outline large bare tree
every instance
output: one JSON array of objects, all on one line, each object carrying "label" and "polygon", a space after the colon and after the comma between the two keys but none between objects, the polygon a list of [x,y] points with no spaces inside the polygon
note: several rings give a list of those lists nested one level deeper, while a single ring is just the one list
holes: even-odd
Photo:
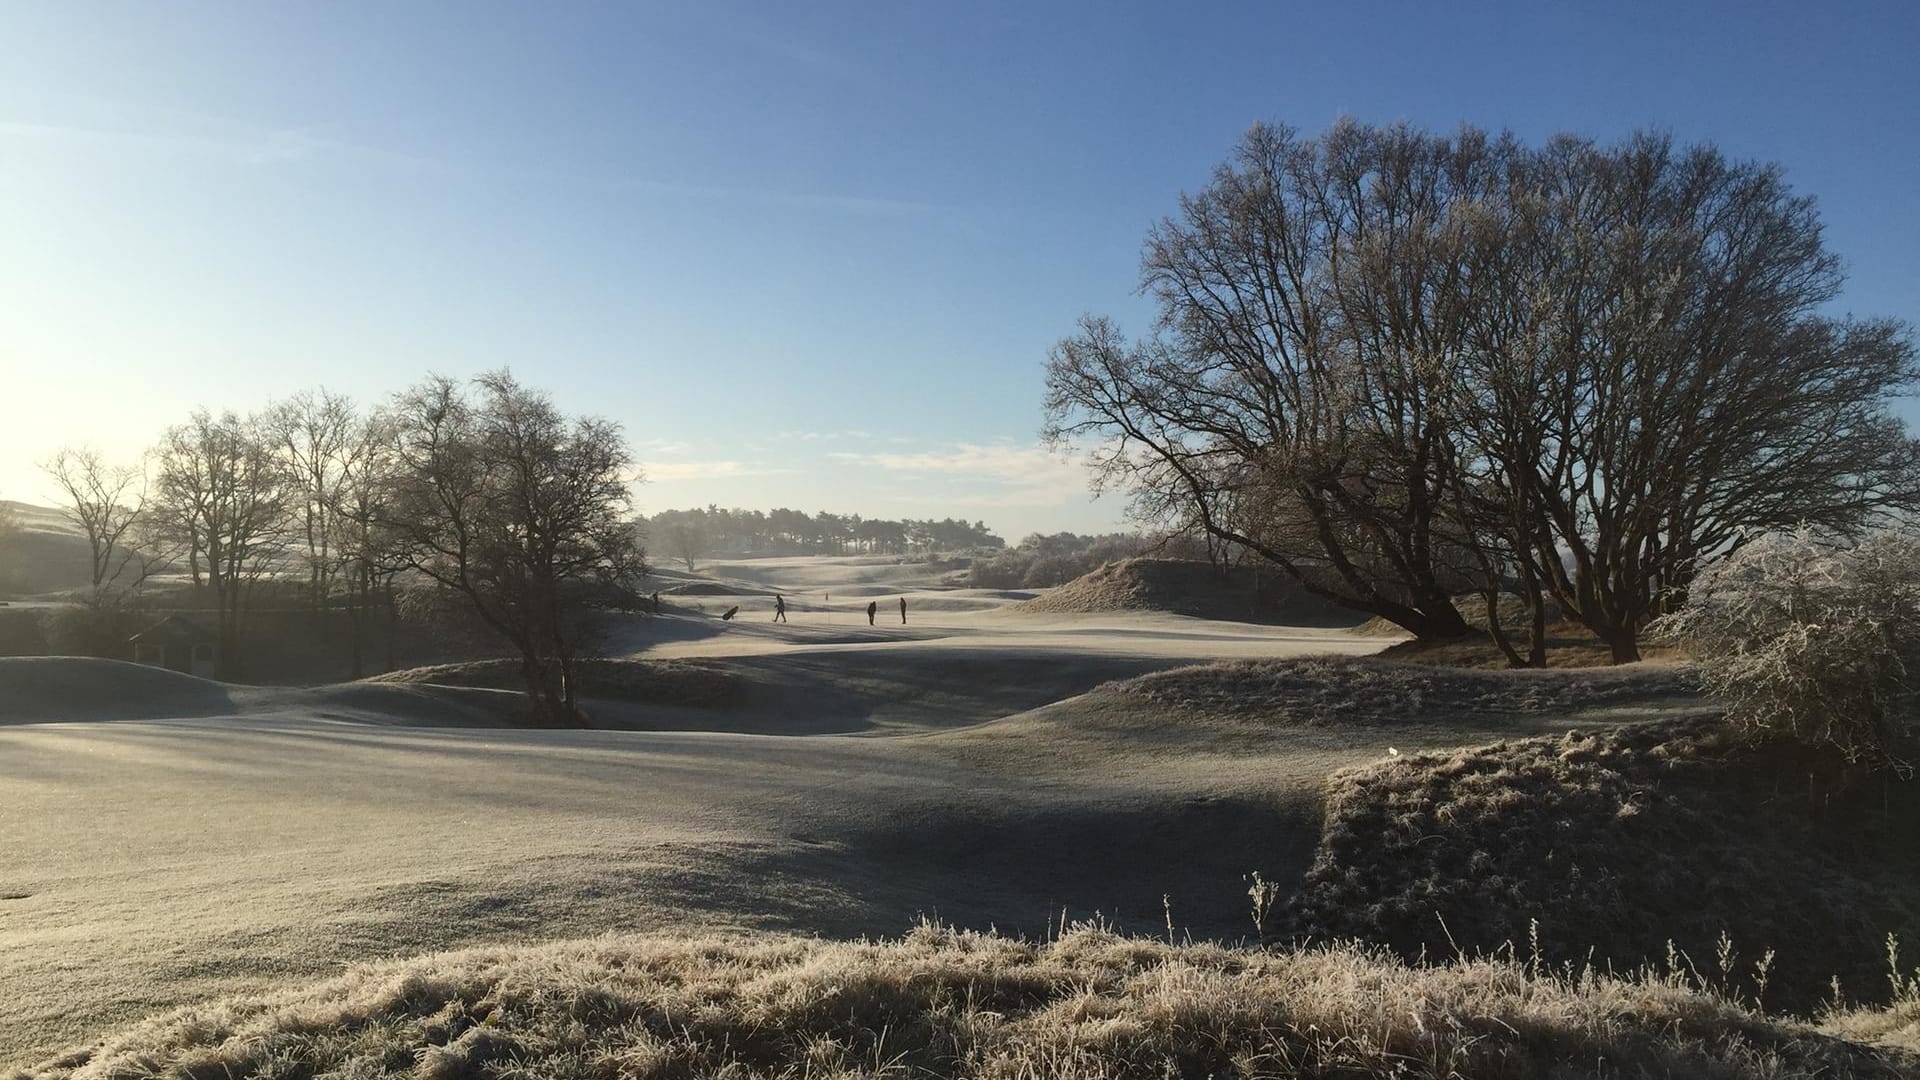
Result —
[{"label": "large bare tree", "polygon": [[463,601],[519,656],[528,693],[541,717],[554,725],[579,722],[577,661],[593,646],[602,613],[611,606],[631,606],[644,565],[630,517],[631,459],[619,427],[598,418],[567,418],[545,394],[524,387],[503,371],[481,376],[470,390],[447,378],[434,378],[401,395],[393,405],[394,475],[383,522],[400,540],[408,565]]},{"label": "large bare tree", "polygon": [[358,420],[351,400],[324,390],[300,392],[266,410],[263,424],[291,480],[292,506],[308,581],[309,600],[317,609],[330,601],[341,562],[336,546],[341,527],[334,517],[342,495]]},{"label": "large bare tree", "polygon": [[1108,320],[1091,318],[1052,351],[1047,372],[1047,435],[1065,442],[1093,437],[1099,482],[1129,491],[1148,518],[1187,523],[1266,558],[1321,595],[1428,636],[1458,635],[1469,629],[1452,601],[1471,565],[1441,511],[1452,484],[1451,443],[1443,397],[1462,324],[1457,263],[1424,250],[1453,209],[1495,188],[1512,145],[1469,132],[1449,141],[1404,128],[1376,129],[1345,122],[1317,140],[1268,124],[1252,128],[1202,193],[1182,197],[1180,212],[1149,233],[1142,262],[1142,285],[1159,303],[1159,336],[1130,344]]},{"label": "large bare tree", "polygon": [[1618,662],[1637,659],[1639,633],[1650,619],[1680,602],[1697,570],[1760,534],[1803,526],[1850,534],[1920,505],[1920,451],[1891,406],[1920,376],[1907,328],[1888,320],[1835,319],[1824,312],[1844,284],[1839,258],[1825,249],[1813,200],[1792,191],[1776,166],[1732,161],[1710,146],[1681,148],[1665,136],[1639,135],[1611,148],[1564,136],[1529,156],[1498,208],[1500,227],[1486,233],[1473,307],[1481,326],[1465,367],[1471,462],[1508,503],[1509,543],[1562,608],[1606,642]]},{"label": "large bare tree", "polygon": [[654,531],[664,538],[671,556],[682,561],[689,573],[694,572],[697,560],[706,556],[712,541],[708,511],[698,508],[686,510],[664,511],[654,517],[649,524]]},{"label": "large bare tree", "polygon": [[156,490],[152,510],[167,534],[185,539],[197,585],[204,581],[214,603],[222,654],[223,678],[237,678],[243,671],[241,630],[255,583],[284,564],[291,519],[293,484],[267,427],[260,419],[226,412],[216,416],[203,409],[195,412],[188,423],[170,429],[154,452]]},{"label": "large bare tree", "polygon": [[[1047,372],[1047,433],[1060,441],[1093,439],[1097,484],[1127,490],[1143,517],[1197,526],[1274,562],[1316,592],[1429,637],[1464,632],[1454,595],[1477,589],[1512,663],[1544,662],[1545,595],[1607,642],[1616,660],[1635,659],[1639,629],[1683,594],[1693,572],[1760,532],[1802,524],[1852,531],[1920,503],[1920,453],[1888,405],[1917,378],[1908,329],[1886,320],[1835,319],[1823,313],[1842,285],[1837,260],[1823,248],[1813,201],[1792,192],[1775,166],[1730,162],[1712,148],[1679,149],[1662,136],[1638,136],[1612,148],[1563,137],[1535,149],[1467,127],[1450,136],[1342,122],[1317,139],[1256,125],[1206,187],[1148,235],[1141,274],[1161,313],[1156,335],[1131,343],[1106,319],[1088,318],[1051,352]],[[1499,597],[1512,589],[1529,601],[1530,640],[1524,657],[1499,629]]]},{"label": "large bare tree", "polygon": [[332,580],[348,615],[350,627],[350,668],[354,679],[364,674],[369,625],[376,607],[385,610],[389,667],[392,661],[395,612],[394,578],[408,564],[403,539],[387,519],[386,500],[394,490],[396,470],[394,421],[389,414],[378,412],[355,419],[339,452],[339,471],[329,489],[328,521],[333,559]]},{"label": "large bare tree", "polygon": [[61,450],[43,467],[60,487],[65,501],[61,509],[87,539],[90,553],[90,583],[96,593],[116,583],[140,554],[131,542],[146,503],[146,478],[143,468],[110,464],[93,448],[70,447]]}]

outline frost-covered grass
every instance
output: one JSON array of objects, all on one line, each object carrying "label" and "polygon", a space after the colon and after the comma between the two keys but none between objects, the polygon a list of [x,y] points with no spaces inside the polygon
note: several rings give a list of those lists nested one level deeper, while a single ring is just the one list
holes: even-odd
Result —
[{"label": "frost-covered grass", "polygon": [[621,1077],[872,1077],[1117,1078],[1302,1076],[1535,1078],[1549,1076],[1824,1077],[1912,1075],[1920,1057],[1830,1037],[1811,1024],[1762,1016],[1734,1002],[1653,977],[1559,976],[1505,960],[1472,960],[1421,969],[1356,946],[1264,951],[1129,938],[1085,925],[1040,945],[924,924],[897,942],[834,942],[788,937],[617,937],[512,949],[483,949],[366,966],[311,988],[192,1007],[130,1027],[96,1045],[17,1074],[35,1080],[412,1076],[424,1080]]},{"label": "frost-covered grass", "polygon": [[1330,781],[1321,846],[1291,909],[1291,931],[1320,939],[1353,937],[1390,945],[1406,956],[1474,953],[1533,938],[1549,961],[1674,968],[1709,976],[1727,992],[1761,998],[1768,1007],[1808,1011],[1830,1002],[1836,976],[1843,1001],[1886,1001],[1890,996],[1886,934],[1920,942],[1920,786],[1846,764],[1837,750],[1816,751],[1787,740],[1753,742],[1715,719],[1635,725],[1395,758],[1337,773]]},{"label": "frost-covered grass", "polygon": [[1694,671],[1683,667],[1641,667],[1573,672],[1548,670],[1480,671],[1391,661],[1370,657],[1321,656],[1275,660],[1247,660],[1179,668],[1112,685],[1112,691],[1145,698],[1168,708],[1209,715],[1258,718],[1275,727],[1369,724],[1390,725],[1498,715],[1546,715],[1625,705],[1682,701],[1696,695]]}]

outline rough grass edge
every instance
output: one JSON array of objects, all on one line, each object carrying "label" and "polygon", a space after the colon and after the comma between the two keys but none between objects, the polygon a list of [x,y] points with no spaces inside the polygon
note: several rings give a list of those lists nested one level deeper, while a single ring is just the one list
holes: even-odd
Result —
[{"label": "rough grass edge", "polygon": [[1913,1076],[1920,1057],[1894,1044],[1913,1032],[1914,1003],[1809,1022],[1768,1016],[1666,977],[1544,970],[1508,956],[1412,966],[1355,943],[1269,951],[1128,937],[1085,923],[1039,943],[923,923],[897,941],[834,942],[780,935],[614,936],[537,946],[485,948],[361,966],[315,986],[192,1006],[136,1024],[93,1045],[7,1075],[10,1080],[131,1080],[135,1078],[413,1074],[423,1080],[476,1076],[712,1076],[1157,1077],[1172,1075],[1468,1076],[1491,1080],[1540,1076],[1680,1075],[1722,1077]]}]

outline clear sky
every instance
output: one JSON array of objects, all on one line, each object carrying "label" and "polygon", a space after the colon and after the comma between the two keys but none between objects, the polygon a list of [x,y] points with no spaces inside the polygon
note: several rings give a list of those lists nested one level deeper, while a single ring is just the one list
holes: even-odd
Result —
[{"label": "clear sky", "polygon": [[1086,499],[1079,469],[1036,446],[1044,352],[1087,310],[1145,329],[1149,308],[1135,292],[1141,237],[1260,118],[1318,131],[1341,114],[1449,129],[1464,120],[1537,139],[1562,129],[1609,138],[1648,125],[1785,165],[1795,186],[1820,198],[1831,245],[1852,268],[1845,309],[1920,322],[1920,3],[1470,3],[717,3],[105,3],[5,0],[0,23],[0,497],[46,500],[34,463],[72,442],[131,457],[196,405],[241,410],[316,384],[375,401],[430,370],[460,375],[506,364],[571,408],[624,421],[652,480],[638,492],[644,510],[699,504],[985,519],[1011,539],[1033,530],[1108,528],[1122,505]]}]

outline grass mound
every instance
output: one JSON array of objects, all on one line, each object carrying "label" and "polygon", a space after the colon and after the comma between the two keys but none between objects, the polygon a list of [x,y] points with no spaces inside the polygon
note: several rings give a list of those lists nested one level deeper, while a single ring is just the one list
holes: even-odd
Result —
[{"label": "grass mound", "polygon": [[[1830,998],[1834,976],[1848,999],[1885,999],[1889,991],[1886,934],[1920,944],[1920,785],[1854,775],[1835,757],[1795,745],[1742,743],[1717,722],[1694,720],[1512,741],[1457,752],[1409,757],[1336,774],[1331,780],[1324,837],[1288,920],[1296,934],[1383,942],[1406,955],[1485,951],[1536,934],[1539,953],[1547,962],[1596,960],[1624,967],[1671,963],[1777,1007],[1809,1009]],[[1776,950],[1764,976],[1758,965],[1767,949]],[[1722,934],[1738,952],[1722,954]]]},{"label": "grass mound", "polygon": [[1686,668],[1652,668],[1573,672],[1531,670],[1468,671],[1363,657],[1322,656],[1276,660],[1235,661],[1173,669],[1111,685],[1112,692],[1141,697],[1170,710],[1262,720],[1273,726],[1392,724],[1488,714],[1544,714],[1691,699],[1695,682]]},{"label": "grass mound", "polygon": [[546,1077],[955,1077],[1160,1078],[1169,1076],[1520,1077],[1654,1075],[1705,1077],[1900,1076],[1920,1058],[1831,1038],[1805,1024],[1764,1018],[1734,1004],[1654,980],[1533,976],[1511,962],[1479,961],[1418,970],[1352,947],[1263,952],[1132,939],[1085,927],[1044,946],[925,925],[896,943],[837,943],[791,938],[614,937],[536,947],[478,950],[361,967],[312,989],[193,1007],[137,1025],[95,1046],[14,1075],[17,1080],[156,1077],[377,1077],[409,1074],[419,1080]]},{"label": "grass mound", "polygon": [[87,721],[223,715],[234,708],[228,686],[163,668],[114,660],[79,657],[33,657],[0,657],[0,724],[49,720]]},{"label": "grass mound", "polygon": [[694,581],[661,590],[663,595],[676,596],[768,596],[773,595],[771,590],[749,585],[708,581]]},{"label": "grass mound", "polygon": [[1225,575],[1210,563],[1143,557],[1113,562],[1017,605],[1013,610],[1041,614],[1078,614],[1152,611],[1215,619],[1301,625],[1347,626],[1355,621],[1353,614],[1307,593],[1291,581],[1270,573],[1261,577],[1240,567]]},{"label": "grass mound", "polygon": [[[744,681],[722,665],[691,660],[588,659],[578,662],[581,696],[663,706],[716,708],[739,704],[745,693]],[[513,690],[524,689],[518,660],[502,658],[414,668],[380,675],[365,681],[382,683],[419,684]]]}]

